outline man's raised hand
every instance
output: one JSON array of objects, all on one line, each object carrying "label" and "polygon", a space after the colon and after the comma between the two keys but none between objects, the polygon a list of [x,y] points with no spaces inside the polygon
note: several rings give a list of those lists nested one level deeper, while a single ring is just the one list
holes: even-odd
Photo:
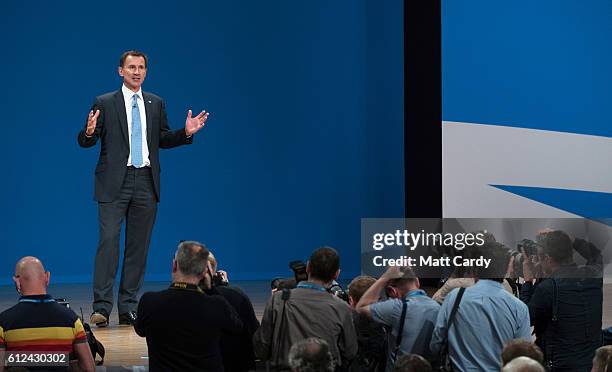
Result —
[{"label": "man's raised hand", "polygon": [[192,112],[193,111],[189,110],[187,116],[185,124],[185,131],[188,136],[190,136],[194,134],[202,128],[203,128],[208,117],[209,113],[203,110],[201,113],[194,117],[192,117]]},{"label": "man's raised hand", "polygon": [[92,136],[94,133],[96,126],[97,120],[99,116],[100,112],[100,110],[96,110],[94,114],[93,110],[92,109],[89,113],[87,122],[86,133],[87,136]]}]

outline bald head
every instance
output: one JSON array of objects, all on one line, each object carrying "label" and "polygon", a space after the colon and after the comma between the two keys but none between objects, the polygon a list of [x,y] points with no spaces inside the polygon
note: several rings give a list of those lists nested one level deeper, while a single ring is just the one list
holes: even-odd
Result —
[{"label": "bald head", "polygon": [[503,367],[502,372],[545,372],[544,367],[540,363],[535,360],[525,356],[521,356],[514,359],[507,364]]},{"label": "bald head", "polygon": [[49,283],[49,273],[45,271],[43,264],[37,257],[27,256],[20,259],[16,264],[14,280],[17,287],[18,291],[24,295],[46,294],[46,289]]}]

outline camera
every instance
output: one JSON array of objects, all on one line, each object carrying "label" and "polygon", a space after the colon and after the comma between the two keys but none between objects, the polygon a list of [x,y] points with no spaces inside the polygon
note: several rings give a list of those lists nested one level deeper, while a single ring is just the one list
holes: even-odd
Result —
[{"label": "camera", "polygon": [[347,292],[342,288],[338,282],[334,280],[331,285],[327,288],[327,291],[331,294],[339,298],[348,303],[349,301],[349,297]]},{"label": "camera", "polygon": [[283,278],[279,277],[275,278],[271,281],[271,289],[275,290],[290,289],[296,288],[297,284],[302,281],[306,281],[308,279],[308,275],[306,271],[306,265],[303,261],[298,260],[289,262],[289,266],[294,274],[294,278]]},{"label": "camera", "polygon": [[220,271],[216,271],[212,278],[212,286],[228,286],[229,284],[228,280],[224,277]]},{"label": "camera", "polygon": [[538,244],[533,241],[529,239],[524,239],[517,243],[517,248],[514,250],[510,250],[509,253],[510,257],[514,257],[514,261],[513,266],[515,274],[519,277],[523,277],[523,263],[525,259],[529,260],[533,256],[537,255]]},{"label": "camera", "polygon": [[[300,282],[308,280],[308,275],[306,271],[306,264],[302,261],[298,260],[296,261],[290,261],[289,266],[294,274],[294,278],[280,278],[282,277],[274,278],[271,282],[271,289],[275,290],[292,289],[297,287]],[[344,290],[338,282],[334,280],[326,289],[327,292],[347,302],[349,301],[348,293]]]}]

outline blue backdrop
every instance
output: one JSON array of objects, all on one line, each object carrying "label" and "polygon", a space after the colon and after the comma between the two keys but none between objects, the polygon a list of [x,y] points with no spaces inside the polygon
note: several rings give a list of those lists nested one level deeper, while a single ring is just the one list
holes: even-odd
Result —
[{"label": "blue backdrop", "polygon": [[187,109],[211,111],[211,117],[192,145],[162,152],[162,196],[147,265],[147,280],[168,280],[172,255],[180,238],[205,241],[234,279],[262,279],[288,274],[287,261],[307,258],[313,249],[326,243],[340,250],[345,279],[358,273],[360,252],[360,217],[403,217],[403,51],[402,1],[244,1],[185,1],[175,6],[167,2],[66,2],[30,1],[0,2],[0,31],[3,41],[1,106],[3,177],[1,184],[0,245],[3,251],[0,280],[6,284],[13,273],[15,260],[24,255],[36,255],[44,261],[55,282],[90,281],[97,240],[97,206],[93,199],[93,172],[100,147],[80,149],[75,140],[95,96],[119,88],[121,81],[116,72],[119,54],[128,49],[144,50],[149,56],[148,76],[143,88],[165,98],[172,128],[183,127]]},{"label": "blue backdrop", "polygon": [[503,2],[483,0],[458,1],[444,0],[442,10],[443,120],[502,125],[612,137],[612,127],[609,122],[609,103],[612,96],[612,51],[609,47],[612,30],[612,2],[605,0],[593,0],[586,2],[571,0],[554,0]]},{"label": "blue backdrop", "polygon": [[[471,179],[480,179],[482,174],[507,167],[502,159],[510,155],[514,158],[528,157],[519,180],[505,179],[496,173],[490,180],[490,185],[542,204],[585,217],[608,218],[612,211],[612,180],[604,168],[612,155],[612,127],[609,113],[612,96],[612,50],[609,46],[612,35],[612,2],[608,0],[591,0],[587,2],[572,0],[554,0],[501,2],[484,0],[457,1],[442,0],[442,42],[443,120],[500,126],[500,134],[505,127],[544,130],[538,140],[527,131],[521,131],[524,141],[515,146],[500,144],[495,153],[482,154],[496,167],[484,168],[485,161],[470,165],[468,160],[463,161],[472,172]],[[551,159],[562,158],[562,154],[571,154],[582,160],[580,164],[570,166],[563,161],[546,163]],[[482,202],[480,196],[473,191],[474,200],[459,198],[448,203],[469,205]],[[486,215],[516,215],[514,210],[497,210],[493,204]],[[495,138],[473,138],[464,146],[473,146],[480,141],[487,143]],[[571,148],[567,133],[571,133],[581,148]],[[543,208],[542,216],[550,214],[550,208]],[[455,184],[450,182],[447,188],[452,190]],[[511,203],[499,203],[507,209]],[[538,150],[527,154],[527,148]],[[460,180],[463,187],[467,189],[466,183]]]}]

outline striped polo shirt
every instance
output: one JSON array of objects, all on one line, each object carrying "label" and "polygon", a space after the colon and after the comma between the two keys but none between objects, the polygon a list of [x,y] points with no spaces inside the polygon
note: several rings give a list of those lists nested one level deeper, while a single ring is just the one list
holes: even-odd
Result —
[{"label": "striped polo shirt", "polygon": [[50,295],[21,296],[19,303],[0,314],[0,349],[11,351],[63,352],[68,353],[73,352],[73,345],[77,343],[86,343],[87,339],[82,322],[72,310],[55,302]]}]

